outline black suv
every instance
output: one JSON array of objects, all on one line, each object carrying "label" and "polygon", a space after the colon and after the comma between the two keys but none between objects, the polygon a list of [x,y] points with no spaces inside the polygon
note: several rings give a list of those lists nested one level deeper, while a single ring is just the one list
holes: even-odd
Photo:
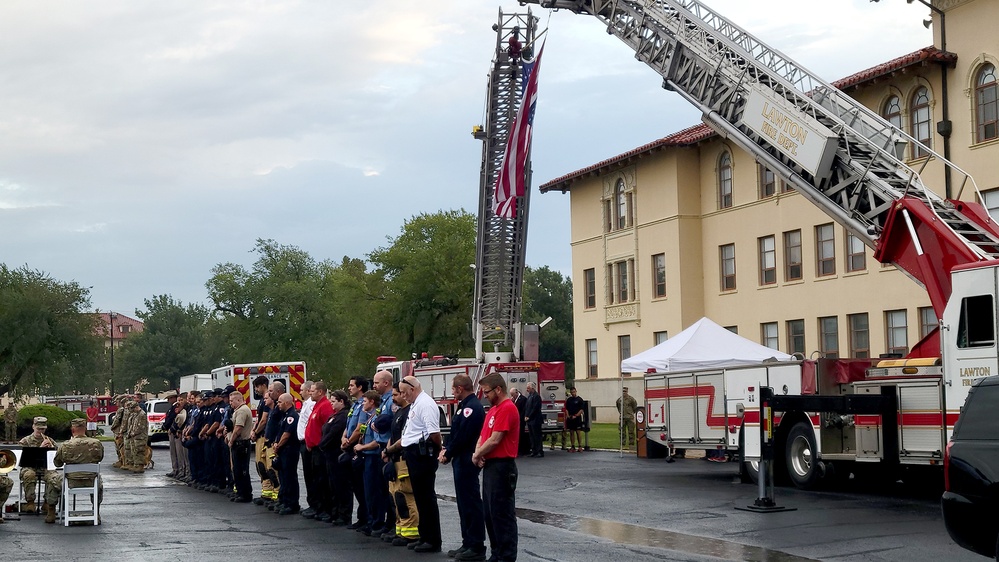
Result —
[{"label": "black suv", "polygon": [[949,534],[956,543],[965,548],[989,557],[997,556],[997,537],[999,533],[999,375],[981,379],[972,387],[955,427],[944,458],[945,491],[941,501],[944,521]]}]

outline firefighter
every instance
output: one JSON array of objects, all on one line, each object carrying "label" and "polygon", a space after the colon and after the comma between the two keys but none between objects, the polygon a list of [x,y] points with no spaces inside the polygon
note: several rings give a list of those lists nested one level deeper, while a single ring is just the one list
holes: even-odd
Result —
[{"label": "firefighter", "polygon": [[456,501],[459,518],[462,541],[460,548],[448,552],[448,556],[460,560],[484,560],[486,551],[484,543],[485,533],[479,478],[481,469],[472,462],[472,455],[484,421],[484,410],[480,400],[473,394],[473,383],[468,375],[460,374],[455,376],[452,382],[452,390],[455,398],[458,402],[452,419],[450,432],[446,446],[441,452],[438,459],[441,464],[451,463],[452,467]]}]

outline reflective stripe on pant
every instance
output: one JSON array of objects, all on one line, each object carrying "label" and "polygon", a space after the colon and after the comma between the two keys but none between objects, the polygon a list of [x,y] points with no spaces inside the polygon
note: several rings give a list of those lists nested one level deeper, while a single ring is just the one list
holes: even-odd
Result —
[{"label": "reflective stripe on pant", "polygon": [[[389,482],[389,488],[396,517],[395,531],[398,536],[411,540],[419,538],[419,514],[412,488],[411,480],[408,475],[408,470],[403,471],[397,468],[398,478]],[[398,462],[396,467],[401,467]]]}]

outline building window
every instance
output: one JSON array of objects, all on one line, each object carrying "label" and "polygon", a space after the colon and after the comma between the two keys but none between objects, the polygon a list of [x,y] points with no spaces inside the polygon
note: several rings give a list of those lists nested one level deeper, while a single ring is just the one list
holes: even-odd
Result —
[{"label": "building window", "polygon": [[824,357],[831,358],[839,358],[838,321],[837,317],[834,316],[830,317],[819,317],[820,351]]},{"label": "building window", "polygon": [[623,335],[618,337],[619,357],[619,364],[625,360],[631,357],[631,350],[630,335]]},{"label": "building window", "polygon": [[718,170],[719,192],[718,208],[723,209],[732,207],[733,191],[733,176],[731,155],[728,151],[724,151],[720,157]]},{"label": "building window", "polygon": [[885,315],[886,323],[886,348],[888,353],[904,355],[908,353],[907,332],[907,317],[906,310],[900,310],[886,311]]},{"label": "building window", "polygon": [[608,303],[611,304],[628,302],[634,299],[635,294],[633,283],[634,260],[624,260],[607,265],[608,285]]},{"label": "building window", "polygon": [[977,141],[982,142],[999,137],[999,129],[996,124],[999,120],[999,100],[997,100],[997,89],[996,68],[991,64],[985,64],[979,71],[976,82],[975,99],[976,97]]},{"label": "building window", "polygon": [[859,314],[852,314],[847,316],[849,327],[849,337],[850,357],[857,358],[870,358],[869,321],[867,312]]},{"label": "building window", "polygon": [[764,165],[761,164],[758,166],[759,172],[760,198],[762,199],[775,195],[779,180],[775,173]]},{"label": "building window", "polygon": [[938,321],[935,312],[932,307],[921,307],[917,309],[920,322],[920,339],[924,338],[933,330],[938,327]]},{"label": "building window", "polygon": [[657,254],[652,256],[653,282],[654,289],[653,294],[654,298],[666,297],[666,275],[665,254]]},{"label": "building window", "polygon": [[617,287],[617,301],[623,303],[628,301],[628,276],[627,261],[622,261],[615,264]]},{"label": "building window", "polygon": [[130,333],[131,329],[131,325],[120,325],[118,326],[120,333],[127,334],[125,333]]},{"label": "building window", "polygon": [[805,356],[805,323],[803,319],[791,320],[786,322],[787,337],[788,343],[788,354],[798,353]]},{"label": "building window", "polygon": [[898,129],[902,129],[902,124],[901,105],[899,97],[892,94],[885,103],[882,109],[882,117]]},{"label": "building window", "polygon": [[617,180],[612,196],[604,201],[604,212],[606,219],[604,227],[606,233],[627,228],[632,227],[634,223],[634,194],[626,189],[623,178]]},{"label": "building window", "polygon": [[668,331],[658,331],[654,333],[654,345],[660,345],[668,340]]},{"label": "building window", "polygon": [[775,241],[774,235],[758,238],[759,258],[759,266],[760,274],[759,279],[760,285],[770,285],[776,283],[776,264]]},{"label": "building window", "polygon": [[734,334],[738,334],[738,327],[734,325],[730,326],[725,326],[724,328]]},{"label": "building window", "polygon": [[778,333],[778,322],[772,322],[770,323],[761,323],[761,344],[772,349],[779,350]]},{"label": "building window", "polygon": [[584,307],[588,309],[595,308],[596,304],[595,279],[595,271],[593,268],[584,270],[584,289],[585,293],[584,302]]},{"label": "building window", "polygon": [[981,192],[982,200],[982,205],[987,209],[991,216],[995,217],[999,211],[999,189],[993,189],[991,190]]},{"label": "building window", "polygon": [[736,289],[736,275],[735,252],[735,244],[720,245],[720,257],[721,291],[731,291]]},{"label": "building window", "polygon": [[597,339],[586,339],[587,361],[587,374],[588,378],[597,378]]},{"label": "building window", "polygon": [[929,154],[923,146],[931,148],[931,122],[930,99],[927,87],[919,87],[914,94],[910,105],[911,123],[911,136],[915,138],[922,146],[914,144],[912,148],[912,158],[921,158]]},{"label": "building window", "polygon": [[826,276],[835,274],[835,251],[834,228],[833,224],[829,223],[815,227],[816,241],[817,277]]},{"label": "building window", "polygon": [[792,231],[785,232],[783,236],[784,240],[785,281],[802,280],[802,264],[801,233],[800,229]]},{"label": "building window", "polygon": [[846,234],[846,266],[847,272],[852,272],[861,271],[866,269],[866,248],[862,240],[848,231]]}]

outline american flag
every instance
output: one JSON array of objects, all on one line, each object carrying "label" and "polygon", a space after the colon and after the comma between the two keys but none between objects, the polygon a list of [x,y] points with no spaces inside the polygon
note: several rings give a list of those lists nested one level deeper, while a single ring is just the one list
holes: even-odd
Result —
[{"label": "american flag", "polygon": [[525,195],[525,172],[531,144],[532,128],[538,93],[538,77],[544,45],[533,62],[524,64],[524,73],[527,77],[527,87],[523,91],[520,107],[508,136],[506,148],[495,186],[492,207],[494,214],[500,217],[511,219],[516,215],[516,197]]}]

